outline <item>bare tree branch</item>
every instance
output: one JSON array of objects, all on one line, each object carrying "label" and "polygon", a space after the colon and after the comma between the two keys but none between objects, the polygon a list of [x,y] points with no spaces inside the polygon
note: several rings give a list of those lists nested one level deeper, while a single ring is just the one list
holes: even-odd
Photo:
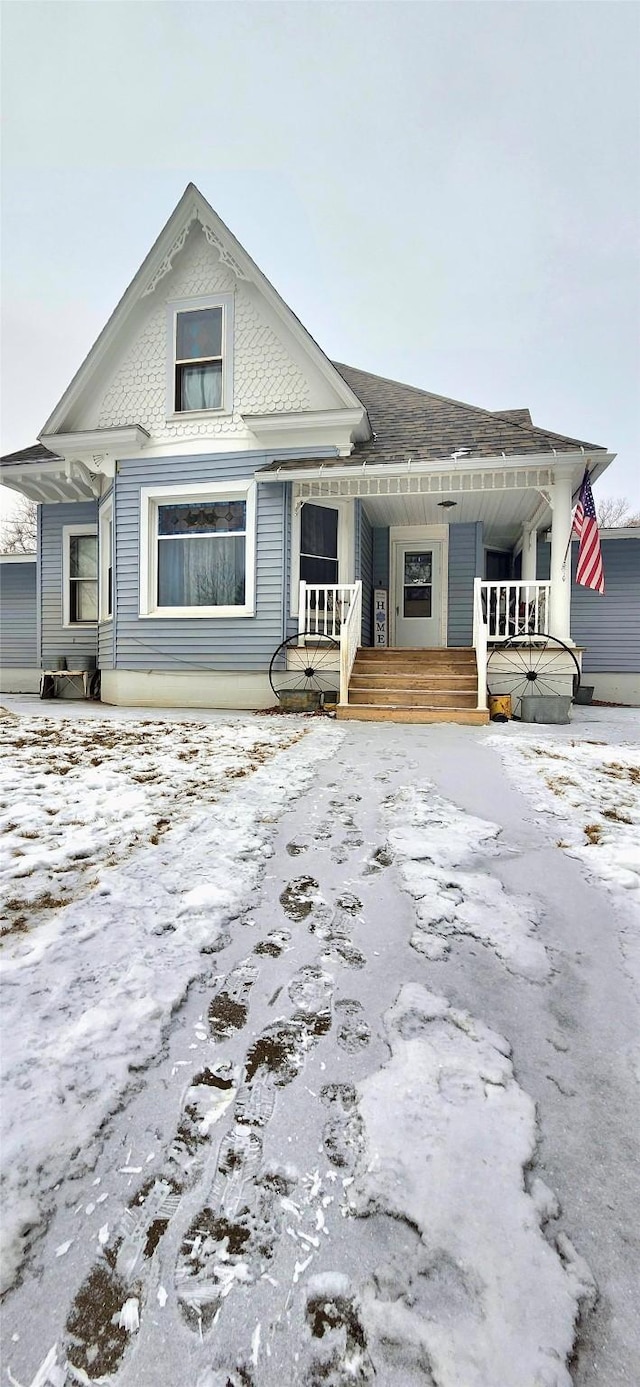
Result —
[{"label": "bare tree branch", "polygon": [[35,553],[37,537],[37,507],[34,502],[22,497],[16,509],[9,515],[3,518],[0,524],[0,551],[7,554],[28,553]]},{"label": "bare tree branch", "polygon": [[602,497],[597,504],[597,517],[600,528],[612,528],[640,526],[640,513],[631,513],[627,497]]}]

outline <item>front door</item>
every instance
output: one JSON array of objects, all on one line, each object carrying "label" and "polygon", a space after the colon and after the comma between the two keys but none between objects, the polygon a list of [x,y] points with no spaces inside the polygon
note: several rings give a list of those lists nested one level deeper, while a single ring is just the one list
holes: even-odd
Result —
[{"label": "front door", "polygon": [[443,622],[442,585],[444,578],[445,544],[440,540],[430,540],[425,543],[404,541],[394,542],[394,618],[393,645],[400,647],[427,648],[445,645]]}]

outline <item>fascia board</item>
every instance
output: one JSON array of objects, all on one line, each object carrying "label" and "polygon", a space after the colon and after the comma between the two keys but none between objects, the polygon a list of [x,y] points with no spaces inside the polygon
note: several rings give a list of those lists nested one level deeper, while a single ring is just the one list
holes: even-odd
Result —
[{"label": "fascia board", "polygon": [[245,413],[241,416],[244,422],[252,431],[265,432],[275,432],[287,430],[304,429],[310,427],[325,427],[329,429],[333,426],[357,426],[363,416],[363,407],[356,409],[348,409],[271,413],[262,415]]},{"label": "fascia board", "polygon": [[[320,463],[313,468],[287,469],[284,463],[281,470],[256,474],[256,480],[261,482],[274,481],[300,481],[324,479],[334,477],[339,480],[363,476],[403,477],[409,475],[434,475],[445,473],[449,476],[471,472],[506,470],[519,471],[542,467],[552,470],[571,471],[579,463],[586,466],[586,459],[581,453],[557,454],[542,453],[513,456],[497,455],[493,457],[478,459],[471,457],[465,458],[464,462],[453,462],[451,458],[424,462],[416,461],[401,463],[356,463],[324,466]],[[614,455],[608,455],[610,462]]]},{"label": "fascia board", "polygon": [[38,440],[48,447],[54,445],[56,450],[64,455],[70,452],[75,453],[95,450],[112,452],[120,447],[128,451],[137,451],[144,447],[151,435],[140,425],[129,425],[112,429],[81,431],[65,434],[42,434]]},{"label": "fascia board", "polygon": [[42,434],[54,433],[86,384],[98,368],[140,297],[146,282],[170,250],[180,230],[194,220],[206,223],[225,242],[247,278],[261,290],[266,300],[301,344],[347,407],[363,409],[361,402],[347,384],[328,358],[196,187],[190,183],[151,249],[55,408],[43,427]]}]

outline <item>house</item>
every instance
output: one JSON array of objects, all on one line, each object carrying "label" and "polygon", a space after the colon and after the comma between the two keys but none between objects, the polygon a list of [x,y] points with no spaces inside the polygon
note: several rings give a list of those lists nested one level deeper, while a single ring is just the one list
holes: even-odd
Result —
[{"label": "house", "polygon": [[[2,458],[2,482],[38,502],[37,583],[38,668],[50,670],[62,655],[70,667],[97,661],[103,700],[111,704],[258,708],[274,702],[268,672],[300,671],[312,685],[320,662],[339,699],[339,717],[480,721],[487,719],[487,665],[497,644],[508,671],[516,642],[535,646],[538,669],[554,663],[569,691],[583,653],[571,637],[571,572],[567,562],[572,506],[586,466],[595,481],[614,458],[606,449],[534,426],[527,409],[490,412],[330,361],[195,187],[190,184],[152,249],[40,434],[38,444]],[[548,569],[538,570],[541,539],[547,536]]]}]

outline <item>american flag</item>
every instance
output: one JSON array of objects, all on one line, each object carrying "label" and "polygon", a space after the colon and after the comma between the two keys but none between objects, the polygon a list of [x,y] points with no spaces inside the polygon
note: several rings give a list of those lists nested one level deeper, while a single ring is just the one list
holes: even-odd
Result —
[{"label": "american flag", "polygon": [[579,538],[579,545],[576,578],[577,583],[604,594],[605,585],[600,539],[595,508],[588,471],[585,472],[573,521],[573,533]]}]

